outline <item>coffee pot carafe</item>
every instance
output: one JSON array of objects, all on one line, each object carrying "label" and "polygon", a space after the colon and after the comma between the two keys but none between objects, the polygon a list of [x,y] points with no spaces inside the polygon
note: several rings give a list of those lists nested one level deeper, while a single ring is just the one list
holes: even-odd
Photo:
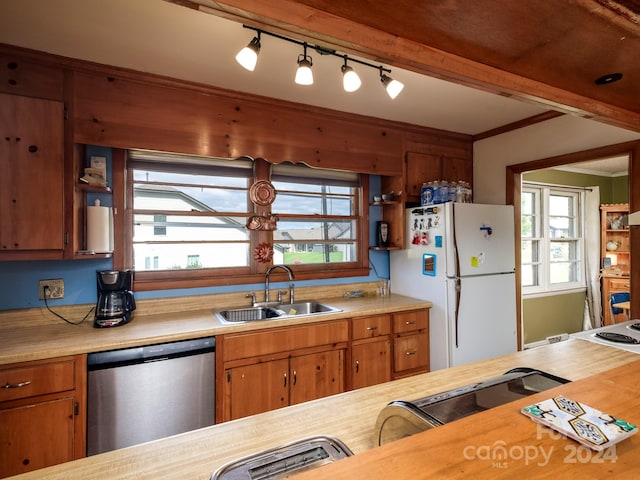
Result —
[{"label": "coffee pot carafe", "polygon": [[99,328],[109,327],[123,325],[127,323],[131,320],[131,314],[136,308],[135,300],[131,290],[132,284],[132,270],[127,270],[123,271],[97,271],[97,289],[98,297],[95,312],[95,316],[94,327]]}]

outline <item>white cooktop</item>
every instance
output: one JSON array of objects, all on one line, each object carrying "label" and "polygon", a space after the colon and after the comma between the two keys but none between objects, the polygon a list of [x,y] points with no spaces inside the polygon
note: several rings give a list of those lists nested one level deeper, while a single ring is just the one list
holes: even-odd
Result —
[{"label": "white cooktop", "polygon": [[[570,335],[570,338],[581,338],[596,343],[613,347],[640,354],[640,331],[630,327],[633,325],[638,325],[640,329],[640,320],[632,320],[630,321],[624,322],[595,329],[576,333]],[[602,332],[615,333],[627,336],[637,340],[637,344],[620,343],[599,337],[595,334]]]}]

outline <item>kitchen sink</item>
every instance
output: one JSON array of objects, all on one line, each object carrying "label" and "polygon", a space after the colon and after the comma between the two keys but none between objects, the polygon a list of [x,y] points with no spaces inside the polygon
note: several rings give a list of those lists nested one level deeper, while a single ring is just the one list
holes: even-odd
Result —
[{"label": "kitchen sink", "polygon": [[284,316],[295,316],[337,312],[341,311],[340,309],[324,304],[313,301],[309,301],[305,302],[302,302],[290,304],[282,304],[276,308],[284,312]]},{"label": "kitchen sink", "polygon": [[289,304],[281,304],[271,307],[264,307],[260,306],[252,307],[237,308],[213,311],[217,318],[226,323],[238,323],[276,319],[284,319],[296,316],[318,315],[339,312],[343,310],[328,305],[314,301],[306,301]]}]

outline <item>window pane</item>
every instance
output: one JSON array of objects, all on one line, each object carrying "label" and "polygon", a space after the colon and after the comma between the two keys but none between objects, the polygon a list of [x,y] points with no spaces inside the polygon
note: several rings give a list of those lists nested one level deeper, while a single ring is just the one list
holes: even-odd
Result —
[{"label": "window pane", "polygon": [[[357,261],[357,235],[356,221],[352,218],[356,209],[356,196],[358,189],[350,186],[332,185],[331,178],[313,182],[303,178],[298,181],[273,181],[278,193],[272,207],[273,212],[277,215],[288,215],[278,221],[278,228],[274,233],[274,264],[307,264],[353,262]],[[322,218],[311,218],[312,214]]]},{"label": "window pane", "polygon": [[167,242],[194,241],[248,241],[248,232],[245,226],[246,219],[242,217],[221,217],[174,215],[166,215],[166,221],[162,223],[164,230],[163,236],[157,237],[156,230],[158,224],[154,219],[154,215],[134,214],[134,228],[133,243],[159,241]]},{"label": "window pane", "polygon": [[530,265],[522,265],[521,274],[522,285],[525,287],[530,286],[534,286],[538,285],[538,266],[529,264]]},{"label": "window pane", "polygon": [[334,220],[328,219],[324,221],[310,221],[306,220],[290,221],[279,221],[278,228],[274,233],[274,240],[278,241],[283,240],[308,240],[312,241],[321,240],[348,239],[355,239],[355,222],[348,220]]},{"label": "window pane", "polygon": [[576,282],[578,281],[577,274],[577,265],[572,262],[564,262],[560,263],[552,263],[550,266],[550,283],[553,284]]},{"label": "window pane", "polygon": [[521,213],[525,215],[532,215],[535,213],[534,206],[534,192],[522,192],[521,197]]},{"label": "window pane", "polygon": [[293,243],[277,242],[274,246],[274,264],[280,264],[297,265],[304,264],[327,263],[353,262],[357,260],[355,255],[356,251],[355,243]]},{"label": "window pane", "polygon": [[278,193],[272,207],[273,211],[282,214],[309,214],[332,215],[343,215],[347,216],[352,215],[353,207],[352,203],[353,196],[350,188],[332,186],[299,185],[289,183],[273,182]]},{"label": "window pane", "polygon": [[576,242],[556,242],[552,241],[550,244],[550,262],[560,261],[577,260],[577,246]]},{"label": "window pane", "polygon": [[576,236],[574,209],[574,195],[549,195],[549,232],[550,238],[572,238]]},{"label": "window pane", "polygon": [[139,209],[198,211],[246,212],[248,208],[248,180],[244,178],[235,178],[223,176],[213,176],[184,174],[160,172],[154,172],[150,170],[136,170],[134,174],[134,208]]},{"label": "window pane", "polygon": [[237,243],[217,243],[213,244],[193,243],[165,244],[149,244],[139,243],[134,245],[134,266],[136,270],[148,270],[146,258],[154,260],[153,270],[166,270],[202,268],[212,268],[246,266],[249,264],[249,245]]},{"label": "window pane", "polygon": [[549,197],[549,215],[573,216],[573,195],[557,195],[551,194]]},{"label": "window pane", "polygon": [[521,258],[523,263],[533,263],[539,261],[539,251],[538,253],[539,245],[539,241],[535,240],[526,240],[522,242],[522,249]]}]

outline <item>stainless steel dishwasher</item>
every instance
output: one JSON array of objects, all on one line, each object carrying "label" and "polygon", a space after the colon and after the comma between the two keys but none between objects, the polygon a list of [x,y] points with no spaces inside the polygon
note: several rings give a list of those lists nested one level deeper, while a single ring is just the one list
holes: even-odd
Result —
[{"label": "stainless steel dishwasher", "polygon": [[197,339],[88,354],[88,383],[87,456],[149,441],[215,424],[215,336]]}]

